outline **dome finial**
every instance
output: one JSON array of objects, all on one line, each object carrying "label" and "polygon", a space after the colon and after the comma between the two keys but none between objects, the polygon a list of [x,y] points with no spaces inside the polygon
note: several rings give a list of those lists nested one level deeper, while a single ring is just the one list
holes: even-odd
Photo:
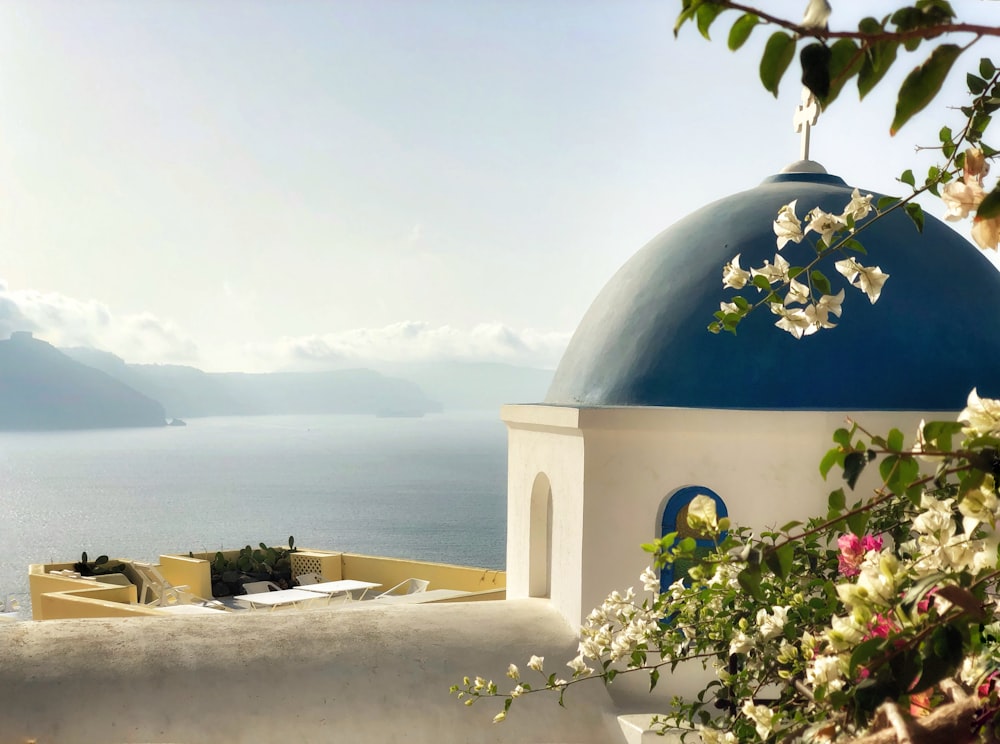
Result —
[{"label": "dome finial", "polygon": [[801,134],[800,155],[800,160],[809,161],[810,138],[811,129],[817,122],[821,109],[819,104],[812,92],[808,88],[803,87],[801,98],[801,102],[797,107],[793,119],[796,132]]}]

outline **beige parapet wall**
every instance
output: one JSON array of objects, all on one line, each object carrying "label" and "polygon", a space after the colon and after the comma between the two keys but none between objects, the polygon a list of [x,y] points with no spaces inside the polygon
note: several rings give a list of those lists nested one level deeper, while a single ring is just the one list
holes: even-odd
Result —
[{"label": "beige parapet wall", "polygon": [[[327,580],[358,579],[379,583],[384,591],[412,577],[429,581],[428,589],[451,589],[470,593],[465,596],[438,600],[442,602],[503,600],[506,595],[506,575],[503,571],[429,562],[310,549],[292,552],[293,577],[305,573],[318,572]],[[156,609],[137,604],[137,588],[133,585],[122,586],[90,578],[76,578],[50,573],[54,571],[72,570],[74,563],[34,564],[28,568],[34,620],[47,620],[92,617],[127,617],[161,615]],[[197,597],[212,598],[211,565],[216,553],[197,553],[188,555],[160,555],[158,568],[161,574],[173,587],[186,587],[186,591]],[[228,559],[239,555],[239,549],[221,551]],[[128,562],[124,559],[113,559],[111,563]]]},{"label": "beige parapet wall", "polygon": [[571,675],[564,662],[576,656],[579,637],[544,599],[460,604],[383,606],[366,601],[366,610],[271,612],[152,618],[139,622],[117,618],[0,625],[0,733],[1,742],[52,744],[123,744],[127,742],[202,744],[276,742],[405,742],[409,744],[616,744],[622,741],[613,704],[601,682],[575,686],[566,692],[566,709],[557,705],[554,696],[524,695],[501,726],[491,722],[503,700],[484,700],[468,708],[447,691],[466,675],[481,675],[504,683],[509,662],[519,663],[524,680],[538,685],[546,677],[525,667],[532,654],[545,657],[545,674]]}]

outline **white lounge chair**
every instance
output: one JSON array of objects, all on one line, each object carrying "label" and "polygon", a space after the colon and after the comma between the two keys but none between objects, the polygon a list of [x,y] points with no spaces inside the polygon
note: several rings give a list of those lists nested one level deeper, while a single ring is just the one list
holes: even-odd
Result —
[{"label": "white lounge chair", "polygon": [[249,582],[242,585],[247,595],[248,594],[253,594],[264,593],[274,591],[282,591],[280,586],[273,582],[269,581],[258,581],[256,582]]},{"label": "white lounge chair", "polygon": [[296,577],[296,580],[299,586],[303,586],[323,583],[327,581],[321,574],[313,572],[311,573],[307,573],[301,574]]},{"label": "white lounge chair", "polygon": [[223,604],[215,600],[200,597],[190,592],[187,585],[176,586],[171,584],[153,564],[137,561],[128,561],[126,565],[126,574],[136,583],[138,603],[154,607],[165,607],[181,605],[197,605],[218,610],[229,611]]},{"label": "white lounge chair", "polygon": [[409,578],[374,597],[375,600],[386,597],[406,595],[420,593],[426,591],[430,581],[416,578]]}]

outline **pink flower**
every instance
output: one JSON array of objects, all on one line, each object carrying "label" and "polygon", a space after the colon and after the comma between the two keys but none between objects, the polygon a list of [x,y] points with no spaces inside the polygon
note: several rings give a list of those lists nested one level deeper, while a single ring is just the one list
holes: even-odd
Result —
[{"label": "pink flower", "polygon": [[838,547],[841,551],[838,557],[839,571],[846,577],[852,577],[860,574],[860,565],[868,551],[880,551],[883,543],[880,536],[865,535],[862,539],[852,533],[848,533],[838,538]]}]

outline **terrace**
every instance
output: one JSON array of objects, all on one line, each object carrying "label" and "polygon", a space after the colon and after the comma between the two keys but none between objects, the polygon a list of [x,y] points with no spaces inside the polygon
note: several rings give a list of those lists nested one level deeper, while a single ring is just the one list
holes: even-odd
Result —
[{"label": "terrace", "polygon": [[[94,576],[80,576],[74,569],[74,563],[33,564],[28,568],[33,620],[165,616],[193,612],[254,612],[255,603],[237,602],[234,597],[213,599],[212,563],[217,553],[199,553],[187,555],[160,555],[157,565],[126,559],[112,559],[105,565],[117,568],[115,572]],[[506,597],[506,577],[503,571],[429,562],[311,549],[297,549],[290,552],[292,584],[296,584],[299,577],[309,575],[328,583],[349,580],[375,585],[367,596],[372,597],[415,578],[421,579],[422,596],[395,595],[371,601],[362,600],[363,591],[344,592],[334,602],[328,594],[317,593],[314,598],[268,606],[260,609],[282,610],[314,608],[340,609],[361,608],[396,602],[444,603],[500,600]],[[221,551],[225,559],[236,560],[240,550]]]}]

